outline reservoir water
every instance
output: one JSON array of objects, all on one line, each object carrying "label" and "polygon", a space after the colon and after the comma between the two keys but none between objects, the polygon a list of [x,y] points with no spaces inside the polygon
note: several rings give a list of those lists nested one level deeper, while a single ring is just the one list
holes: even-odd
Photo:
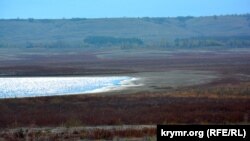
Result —
[{"label": "reservoir water", "polygon": [[32,97],[45,96],[66,95],[77,94],[94,93],[112,91],[122,89],[133,86],[132,82],[136,80],[137,78],[125,76],[104,76],[102,77],[6,77],[0,78],[0,98],[13,98]]}]

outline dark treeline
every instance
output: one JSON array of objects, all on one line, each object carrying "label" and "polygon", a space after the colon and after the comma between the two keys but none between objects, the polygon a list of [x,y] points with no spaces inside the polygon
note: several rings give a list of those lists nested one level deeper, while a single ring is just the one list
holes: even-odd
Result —
[{"label": "dark treeline", "polygon": [[165,42],[161,42],[159,46],[162,47],[168,48],[169,47],[189,48],[200,48],[205,47],[203,48],[214,47],[218,47],[237,48],[249,48],[250,46],[250,36],[238,36],[234,37],[198,37],[194,38],[176,39],[172,42],[167,41]]},{"label": "dark treeline", "polygon": [[[136,38],[120,38],[108,36],[91,36],[87,37],[81,41],[73,41],[69,42],[61,40],[59,40],[51,42],[27,42],[21,45],[18,45],[18,47],[33,48],[73,48],[78,47],[82,48],[87,47],[91,48],[92,47],[107,47],[105,48],[112,47],[119,47],[122,49],[131,49],[135,47],[147,47],[148,45],[149,44],[143,42],[143,40]],[[193,48],[210,48],[214,47],[227,48],[250,48],[250,36],[234,36],[230,37],[202,37],[184,38],[182,39],[178,38],[172,41],[170,40],[163,40],[152,45],[155,47],[166,48],[186,48],[184,49]],[[0,43],[0,48],[17,47],[17,45],[2,43]]]},{"label": "dark treeline", "polygon": [[120,38],[108,36],[88,36],[90,37],[86,37],[84,40],[85,43],[95,45],[142,45],[143,43],[144,42],[140,39],[136,38]]},{"label": "dark treeline", "polygon": [[[29,41],[17,46],[19,47],[24,47],[28,49],[31,48],[73,48],[96,47],[112,47],[116,46],[117,47],[121,47],[122,49],[126,49],[136,47],[140,47],[145,44],[144,43],[141,39],[135,38],[119,38],[108,36],[91,36],[87,37],[81,41],[68,41],[58,40],[50,42],[35,42]],[[0,43],[0,48],[6,47],[4,48],[14,47],[18,47],[14,44],[8,44]]]}]

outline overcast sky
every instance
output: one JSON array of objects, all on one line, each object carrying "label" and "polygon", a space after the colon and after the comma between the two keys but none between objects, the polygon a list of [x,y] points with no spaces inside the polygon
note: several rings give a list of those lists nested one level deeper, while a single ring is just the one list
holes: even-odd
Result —
[{"label": "overcast sky", "polygon": [[203,16],[216,15],[237,14],[241,14],[250,13],[250,0],[0,0],[0,18],[6,18],[4,19],[15,18],[41,18],[39,19],[48,18],[56,19],[61,18],[71,18],[75,17],[90,18],[117,17],[165,17],[188,16]]}]

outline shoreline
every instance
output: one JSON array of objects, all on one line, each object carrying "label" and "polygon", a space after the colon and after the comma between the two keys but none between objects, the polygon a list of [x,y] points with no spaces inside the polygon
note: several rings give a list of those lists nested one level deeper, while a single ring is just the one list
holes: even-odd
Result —
[{"label": "shoreline", "polygon": [[[23,77],[17,82],[16,78],[11,77],[7,82],[2,82],[0,86],[2,87],[0,91],[2,94],[1,99],[20,98],[42,97],[53,96],[76,95],[81,94],[85,94],[102,93],[115,91],[127,89],[129,87],[134,87],[138,85],[133,84],[133,81],[138,80],[136,78],[128,76],[103,76],[99,77],[67,77],[66,81],[64,77]],[[60,90],[62,86],[66,87],[64,90]],[[0,78],[5,80],[9,78],[7,78]],[[46,79],[53,78],[49,80]]]}]

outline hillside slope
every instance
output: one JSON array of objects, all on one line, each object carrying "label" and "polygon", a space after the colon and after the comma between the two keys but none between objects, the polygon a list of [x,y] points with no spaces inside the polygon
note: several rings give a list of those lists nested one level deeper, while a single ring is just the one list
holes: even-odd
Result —
[{"label": "hillside slope", "polygon": [[242,15],[238,16],[228,16],[194,17],[161,18],[119,18],[111,19],[113,18],[101,19],[72,19],[44,20],[29,19],[23,20],[0,20],[0,46],[9,46],[13,45],[22,46],[20,45],[28,46],[29,43],[39,43],[66,42],[74,46],[74,44],[80,44],[84,46],[84,38],[91,36],[104,36],[122,38],[137,38],[142,40],[147,44],[151,44],[166,41],[172,41],[178,38],[205,37],[219,37],[242,36],[250,36],[250,15]]}]

